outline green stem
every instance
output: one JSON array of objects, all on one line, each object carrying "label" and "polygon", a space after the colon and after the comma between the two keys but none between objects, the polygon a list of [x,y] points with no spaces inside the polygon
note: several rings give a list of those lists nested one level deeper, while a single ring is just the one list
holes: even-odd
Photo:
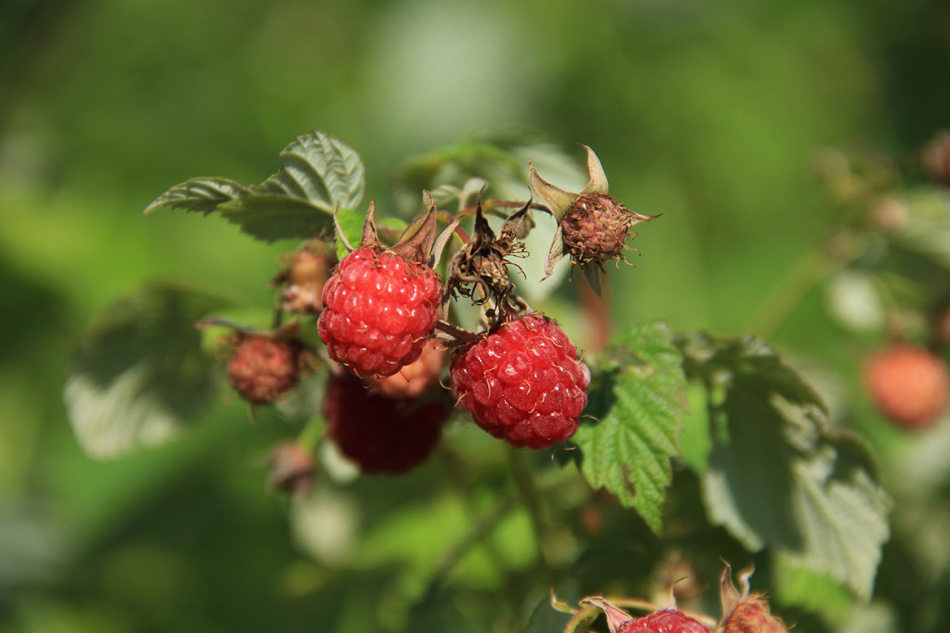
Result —
[{"label": "green stem", "polygon": [[298,435],[296,442],[302,448],[312,453],[316,447],[323,435],[326,424],[325,419],[319,415],[314,415],[307,423]]}]

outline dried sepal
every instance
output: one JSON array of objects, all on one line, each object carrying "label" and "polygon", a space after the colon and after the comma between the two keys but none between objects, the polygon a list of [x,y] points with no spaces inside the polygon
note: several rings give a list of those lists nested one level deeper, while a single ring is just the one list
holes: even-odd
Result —
[{"label": "dried sepal", "polygon": [[724,568],[720,578],[720,598],[722,609],[722,616],[716,628],[716,633],[787,633],[787,627],[780,619],[772,615],[767,601],[762,594],[751,593],[749,580],[753,573],[753,568],[744,569],[739,576],[739,588],[733,583],[731,566],[724,562]]},{"label": "dried sepal", "polygon": [[548,182],[541,177],[533,166],[529,163],[530,179],[532,188],[535,194],[548,209],[559,223],[564,215],[570,211],[580,194],[567,192]]},{"label": "dried sepal", "polygon": [[601,162],[595,152],[588,145],[582,145],[588,152],[587,163],[589,180],[581,193],[586,194],[595,193],[604,194],[608,194],[608,181]]},{"label": "dried sepal", "polygon": [[424,194],[424,201],[427,207],[426,214],[418,217],[410,223],[391,250],[409,261],[428,265],[436,237],[437,226],[436,221],[436,206],[427,190]]}]

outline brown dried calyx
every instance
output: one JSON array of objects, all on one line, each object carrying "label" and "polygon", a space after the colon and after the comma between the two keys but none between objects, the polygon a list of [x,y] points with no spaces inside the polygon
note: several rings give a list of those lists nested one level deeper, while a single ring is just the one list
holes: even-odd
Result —
[{"label": "brown dried calyx", "polygon": [[[437,210],[429,192],[424,192],[424,199],[427,206],[427,212],[423,215],[417,216],[403,232],[392,247],[387,248],[379,241],[375,218],[375,203],[371,200],[364,223],[358,248],[368,248],[378,252],[389,251],[398,255],[407,261],[422,265],[429,266],[436,235],[436,214]],[[342,230],[337,226],[338,232],[343,238],[350,250],[354,250],[346,240]]]},{"label": "brown dried calyx", "polygon": [[588,154],[588,183],[580,193],[567,192],[544,180],[532,166],[530,170],[532,187],[536,195],[548,208],[558,222],[558,230],[548,256],[545,271],[550,276],[556,263],[567,253],[575,264],[580,265],[594,291],[600,292],[600,279],[604,262],[613,259],[621,259],[632,226],[640,222],[651,220],[658,216],[648,216],[630,211],[608,194],[608,182],[599,159],[590,147],[584,146]]},{"label": "brown dried calyx", "polygon": [[749,579],[753,573],[751,569],[741,573],[739,578],[741,590],[736,587],[732,579],[732,571],[730,565],[726,564],[720,579],[720,595],[723,614],[715,633],[787,633],[787,627],[781,620],[771,614],[768,602],[762,594],[750,593]]},{"label": "brown dried calyx", "polygon": [[512,256],[524,257],[524,246],[519,237],[524,234],[524,228],[531,220],[529,213],[530,201],[506,220],[497,237],[485,217],[480,201],[476,209],[474,232],[467,244],[454,255],[451,262],[446,295],[470,297],[475,305],[483,304],[492,299],[502,314],[513,313],[513,294],[515,287],[510,278],[507,265],[517,265],[507,259]]}]

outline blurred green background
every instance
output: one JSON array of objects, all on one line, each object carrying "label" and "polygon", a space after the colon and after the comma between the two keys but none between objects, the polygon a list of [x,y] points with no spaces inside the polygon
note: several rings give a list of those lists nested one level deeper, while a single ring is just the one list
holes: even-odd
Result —
[{"label": "blurred green background", "polygon": [[[610,272],[616,325],[662,318],[676,330],[702,328],[729,335],[751,330],[796,261],[819,245],[836,218],[811,167],[817,152],[828,145],[861,145],[905,155],[950,121],[950,5],[939,0],[894,2],[631,0],[475,2],[448,0],[317,2],[298,0],[5,0],[0,6],[0,286],[3,344],[0,348],[0,631],[282,631],[367,630],[356,605],[373,595],[372,579],[347,573],[330,577],[291,539],[286,501],[265,492],[263,463],[269,445],[286,433],[276,421],[249,425],[244,407],[229,397],[179,443],[104,464],[82,455],[67,422],[61,394],[68,351],[95,314],[113,298],[154,277],[185,280],[243,302],[270,305],[277,256],[294,245],[255,243],[226,222],[168,211],[143,219],[142,208],[166,188],[193,176],[221,176],[252,184],[277,170],[276,154],[295,136],[318,127],[360,150],[367,167],[368,194],[384,209],[392,197],[392,175],[404,158],[456,141],[482,128],[520,126],[541,130],[581,161],[580,141],[597,149],[616,196],[633,210],[664,215],[641,229],[635,266]],[[770,339],[784,350],[843,366],[853,363],[857,348],[847,333],[827,320],[820,294],[811,293]],[[412,477],[397,487],[412,490]]]}]

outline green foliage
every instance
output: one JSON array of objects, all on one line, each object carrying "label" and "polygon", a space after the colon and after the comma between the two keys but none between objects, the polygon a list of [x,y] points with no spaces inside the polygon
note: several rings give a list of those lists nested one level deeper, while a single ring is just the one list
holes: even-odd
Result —
[{"label": "green foliage", "polygon": [[710,420],[714,442],[707,471],[702,473],[704,499],[711,521],[722,525],[752,551],[768,547],[846,584],[858,597],[867,598],[871,592],[883,542],[890,536],[886,518],[890,499],[876,480],[875,468],[864,446],[849,434],[829,428],[824,406],[812,389],[767,346],[755,338],[716,339],[700,334],[678,340],[690,375],[706,383],[713,397]]},{"label": "green foliage", "polygon": [[592,486],[606,488],[616,495],[624,506],[635,508],[654,531],[660,532],[662,507],[672,476],[670,458],[679,454],[678,438],[682,428],[682,417],[686,410],[686,383],[681,364],[681,359],[666,325],[658,323],[631,328],[613,339],[602,363],[596,385],[591,393],[587,413],[597,421],[593,424],[582,424],[572,440],[582,452],[581,470]]},{"label": "green foliage", "polygon": [[154,283],[131,295],[118,300],[105,311],[80,341],[69,365],[64,391],[71,424],[82,447],[88,455],[100,459],[120,456],[138,447],[160,444],[171,438],[183,427],[193,422],[215,391],[212,359],[202,351],[200,334],[194,327],[195,322],[222,303],[221,299],[178,286]]},{"label": "green foliage", "polygon": [[332,215],[338,208],[356,208],[362,199],[365,186],[365,169],[357,153],[350,147],[324,132],[314,131],[309,134],[300,136],[280,153],[281,170],[259,185],[245,186],[231,180],[215,178],[191,179],[166,191],[148,205],[144,213],[163,208],[176,208],[208,214],[217,211],[225,218],[240,226],[241,230],[255,238],[267,241],[296,238],[305,239],[328,232],[332,226]]}]

